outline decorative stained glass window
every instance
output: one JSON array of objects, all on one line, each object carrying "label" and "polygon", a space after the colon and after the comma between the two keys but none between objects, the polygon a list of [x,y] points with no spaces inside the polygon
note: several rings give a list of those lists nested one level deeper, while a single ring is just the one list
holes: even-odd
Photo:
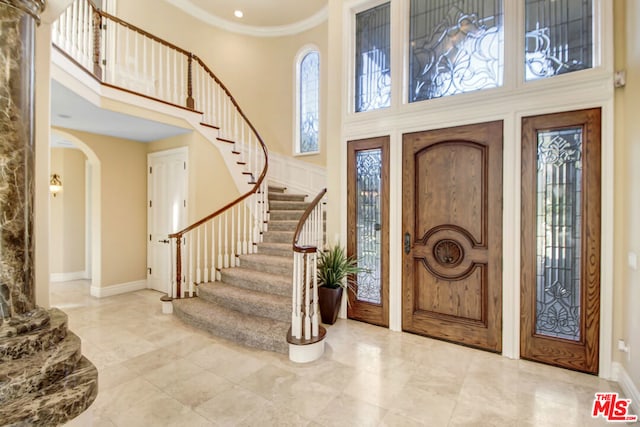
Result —
[{"label": "decorative stained glass window", "polygon": [[355,111],[360,112],[373,110],[390,106],[391,102],[390,46],[390,2],[357,14],[356,19],[356,74]]},{"label": "decorative stained glass window", "polygon": [[504,55],[503,40],[503,0],[411,0],[410,22],[409,71],[409,102],[414,102],[483,89],[499,87],[503,82]]},{"label": "decorative stained glass window", "polygon": [[356,151],[356,201],[357,205],[356,228],[356,238],[358,266],[365,270],[357,274],[357,293],[356,298],[361,301],[377,304],[381,304],[381,197],[382,149],[375,149]]},{"label": "decorative stained glass window", "polygon": [[299,69],[298,118],[299,116],[298,129],[298,153],[318,152],[319,148],[319,82],[320,78],[319,55],[318,51],[311,51],[305,55],[300,62]]},{"label": "decorative stained glass window", "polygon": [[583,128],[578,127],[566,129],[538,132],[537,165],[537,201],[536,206],[537,234],[536,334],[577,341],[581,340],[580,333],[580,321],[581,299],[580,287],[581,275],[581,261],[582,147]]},{"label": "decorative stained glass window", "polygon": [[525,0],[525,23],[525,80],[531,80],[548,77],[593,67],[593,7],[592,0]]}]

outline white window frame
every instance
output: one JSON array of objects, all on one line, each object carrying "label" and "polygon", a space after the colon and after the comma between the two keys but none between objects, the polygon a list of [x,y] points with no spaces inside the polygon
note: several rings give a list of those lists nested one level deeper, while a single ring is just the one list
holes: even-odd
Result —
[{"label": "white window frame", "polygon": [[[297,53],[295,57],[294,68],[294,110],[293,137],[293,144],[292,151],[294,156],[302,156],[315,155],[319,154],[321,149],[322,127],[321,123],[323,118],[322,111],[321,93],[322,87],[322,55],[320,49],[315,44],[309,44],[302,47]],[[303,60],[308,54],[313,52],[317,52],[319,58],[318,65],[318,120],[320,124],[318,131],[318,145],[317,150],[306,152],[300,152],[300,140],[301,134],[300,123],[301,95],[300,97],[301,81],[301,65]]]}]

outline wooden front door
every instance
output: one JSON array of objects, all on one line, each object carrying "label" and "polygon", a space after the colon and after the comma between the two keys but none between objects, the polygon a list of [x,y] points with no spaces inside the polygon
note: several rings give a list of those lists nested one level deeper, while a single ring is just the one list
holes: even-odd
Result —
[{"label": "wooden front door", "polygon": [[349,318],[383,326],[389,326],[388,250],[389,226],[389,136],[348,142],[348,210],[347,227],[348,231],[347,252],[349,256],[354,256],[358,261],[358,266],[365,270],[353,278],[354,286],[353,292],[348,292],[349,302],[347,311]]},{"label": "wooden front door", "polygon": [[403,330],[497,352],[501,352],[502,292],[502,164],[503,122],[488,123],[407,134],[403,138]]},{"label": "wooden front door", "polygon": [[521,357],[571,369],[598,374],[600,286],[600,244],[601,166],[600,141],[601,129],[600,108],[523,118],[522,124],[522,226],[521,247]]}]

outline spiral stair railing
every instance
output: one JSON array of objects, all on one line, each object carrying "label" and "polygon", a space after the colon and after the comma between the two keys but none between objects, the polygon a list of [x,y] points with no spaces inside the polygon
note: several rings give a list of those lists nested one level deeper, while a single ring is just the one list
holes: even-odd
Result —
[{"label": "spiral stair railing", "polygon": [[170,105],[202,114],[201,126],[217,132],[216,140],[221,144],[232,144],[232,153],[238,156],[237,164],[246,178],[249,189],[223,207],[188,226],[169,235],[171,243],[171,280],[164,301],[194,295],[196,284],[220,279],[219,269],[237,266],[237,256],[256,252],[256,244],[260,242],[268,220],[267,185],[265,179],[268,168],[268,150],[262,138],[223,83],[198,56],[102,10],[91,0],[75,0],[62,14],[53,25],[52,40],[54,47],[103,85],[128,92]]}]

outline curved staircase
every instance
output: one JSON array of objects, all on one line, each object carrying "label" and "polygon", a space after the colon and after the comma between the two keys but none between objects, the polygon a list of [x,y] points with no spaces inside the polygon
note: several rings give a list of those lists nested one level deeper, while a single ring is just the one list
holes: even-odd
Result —
[{"label": "curved staircase", "polygon": [[270,186],[268,195],[269,213],[268,231],[263,233],[263,242],[257,244],[257,253],[238,256],[239,267],[219,269],[221,281],[198,284],[197,291],[198,297],[172,300],[175,315],[186,322],[213,334],[251,347],[283,353],[288,353],[287,332],[291,324],[291,303],[293,264],[292,240],[298,221],[308,205],[305,201],[306,195],[285,193],[285,188]]}]

